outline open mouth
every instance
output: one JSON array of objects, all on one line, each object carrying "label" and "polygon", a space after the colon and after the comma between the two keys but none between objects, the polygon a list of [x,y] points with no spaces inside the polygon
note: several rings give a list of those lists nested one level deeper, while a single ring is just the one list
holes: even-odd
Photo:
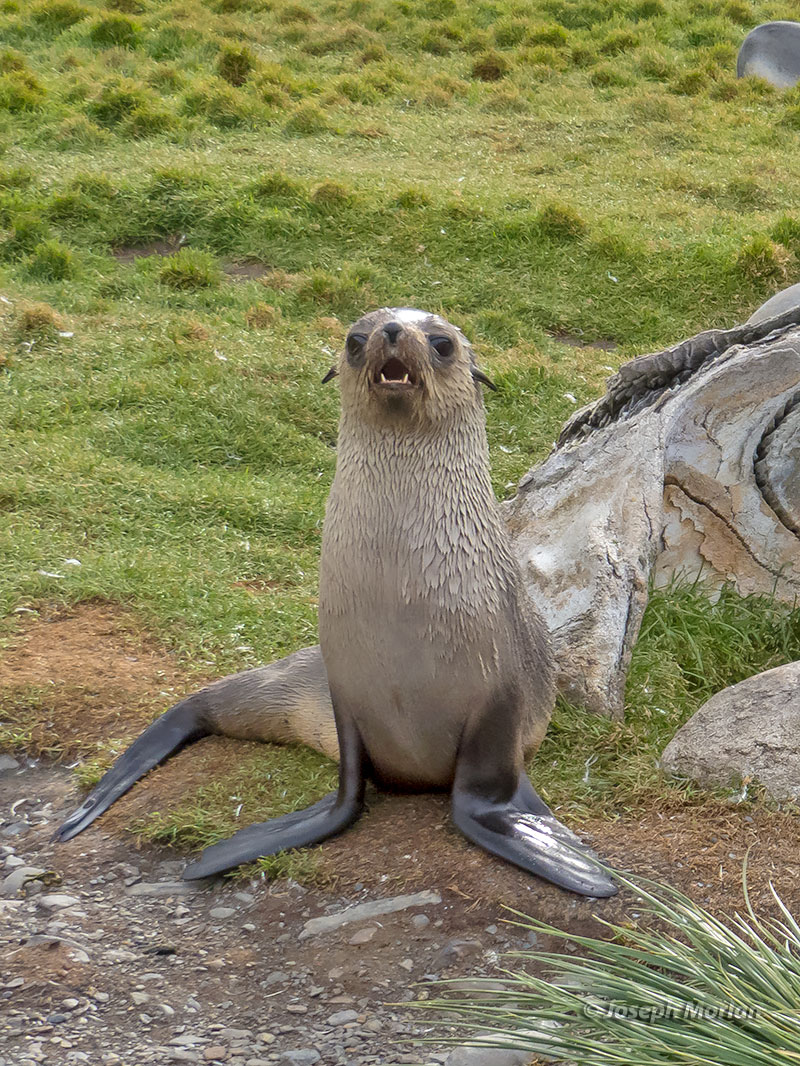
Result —
[{"label": "open mouth", "polygon": [[384,362],[373,376],[373,385],[394,391],[409,389],[417,386],[418,380],[412,370],[400,359],[396,357],[392,357]]}]

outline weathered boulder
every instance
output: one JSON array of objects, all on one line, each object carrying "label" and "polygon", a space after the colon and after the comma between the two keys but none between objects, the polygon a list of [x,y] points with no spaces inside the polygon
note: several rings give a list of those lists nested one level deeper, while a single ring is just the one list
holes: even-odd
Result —
[{"label": "weathered boulder", "polygon": [[794,86],[800,79],[800,23],[780,20],[759,25],[748,34],[740,49],[737,59],[737,77],[754,76],[761,77],[775,87],[785,89]]},{"label": "weathered boulder", "polygon": [[759,674],[716,694],[692,716],[669,743],[662,756],[661,766],[670,773],[689,778],[703,785],[731,785],[750,778],[759,782],[771,797],[778,801],[800,800],[800,662],[794,662]]},{"label": "weathered boulder", "polygon": [[800,594],[800,310],[792,300],[790,308],[778,316],[726,330],[710,330],[662,352],[642,356],[623,365],[609,381],[605,396],[577,412],[564,428],[553,453],[520,482],[517,495],[502,508],[530,595],[550,627],[559,673],[559,687],[575,703],[609,717],[622,717],[625,678],[647,599],[648,581],[665,586],[675,577],[700,578],[712,588],[731,582],[742,595],[761,593],[794,602]]}]

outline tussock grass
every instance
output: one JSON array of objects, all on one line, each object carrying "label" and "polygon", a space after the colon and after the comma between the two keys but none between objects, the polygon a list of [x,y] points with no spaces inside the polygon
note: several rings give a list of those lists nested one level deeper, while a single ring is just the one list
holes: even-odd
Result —
[{"label": "tussock grass", "polygon": [[[516,952],[508,956],[509,968],[503,975],[505,991],[497,992],[491,986],[426,1003],[424,1009],[444,1016],[471,1035],[482,1029],[481,1037],[469,1039],[473,1046],[516,1048],[577,1066],[663,1066],[690,1062],[699,1066],[736,1066],[796,1062],[800,1051],[800,1030],[797,1008],[800,997],[800,925],[773,888],[778,917],[760,917],[751,906],[745,887],[746,914],[719,918],[675,889],[643,880],[619,878],[642,902],[637,922],[624,925],[604,922],[606,938],[584,937],[518,914],[515,925],[578,949],[583,957],[540,951]],[[545,977],[527,971],[532,965]]]},{"label": "tussock grass", "polygon": [[[0,6],[0,286],[9,304],[0,306],[0,616],[42,600],[77,601],[95,596],[129,605],[187,661],[217,674],[265,662],[315,640],[316,572],[322,514],[334,463],[336,387],[320,385],[349,320],[375,304],[419,305],[443,311],[471,337],[500,391],[487,399],[494,485],[501,497],[550,446],[561,423],[624,358],[745,317],[779,285],[798,280],[800,161],[796,135],[798,95],[732,79],[735,46],[753,24],[781,14],[766,2],[698,6],[693,0],[537,0],[524,10],[506,0],[487,8],[459,0],[427,0],[419,4],[241,0],[8,1]],[[654,596],[632,670],[629,723],[617,727],[562,707],[534,771],[553,802],[612,813],[665,789],[653,768],[659,746],[699,701],[692,646],[675,635],[687,624],[708,671],[730,631],[704,631],[705,606],[678,593]],[[764,642],[710,670],[717,687],[798,650],[794,642],[778,650],[747,614],[737,621]],[[568,348],[554,338],[565,334],[617,342],[614,353]],[[263,264],[262,277],[226,279],[221,263]],[[221,819],[225,789],[202,802]],[[83,563],[55,579],[65,557]],[[239,583],[267,579],[257,596]],[[753,614],[772,619],[771,606],[759,604]],[[586,759],[601,751],[584,782]]]}]

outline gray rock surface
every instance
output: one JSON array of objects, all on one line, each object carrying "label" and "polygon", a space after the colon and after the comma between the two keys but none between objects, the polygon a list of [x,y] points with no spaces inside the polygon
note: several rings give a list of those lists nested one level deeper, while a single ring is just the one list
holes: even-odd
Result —
[{"label": "gray rock surface", "polygon": [[17,896],[22,888],[29,882],[40,878],[46,874],[44,868],[22,865],[15,866],[11,873],[4,879],[0,888],[0,896],[7,898],[13,898]]},{"label": "gray rock surface", "polygon": [[133,897],[144,896],[164,897],[179,896],[192,896],[197,894],[199,887],[206,883],[201,881],[190,882],[184,881],[166,881],[162,882],[140,882],[126,887],[126,894]]},{"label": "gray rock surface", "polygon": [[577,412],[564,428],[554,452],[520,482],[517,495],[502,508],[531,598],[539,607],[550,630],[559,673],[559,687],[575,703],[610,717],[622,717],[625,678],[647,600],[649,580],[664,586],[677,575],[690,580],[698,575],[713,588],[731,582],[741,594],[772,594],[792,604],[800,595],[800,312],[792,296],[789,309],[776,317],[727,330],[709,330],[669,349],[634,359],[611,377],[605,396]]},{"label": "gray rock surface", "polygon": [[800,307],[800,282],[778,292],[758,308],[747,320],[748,324],[759,324]]},{"label": "gray rock surface", "polygon": [[313,935],[332,931],[348,924],[420,906],[437,905],[441,903],[441,897],[437,892],[424,891],[418,893],[406,895],[354,905],[336,913],[308,920],[299,936],[301,940]]},{"label": "gray rock surface", "polygon": [[484,1047],[473,1047],[463,1046],[455,1049],[446,1059],[445,1066],[526,1066],[533,1060],[530,1052],[508,1049]]},{"label": "gray rock surface", "polygon": [[757,780],[776,801],[800,800],[800,661],[752,677],[713,696],[678,732],[664,751],[661,764],[667,772],[690,778],[704,785],[731,785],[747,779]]}]

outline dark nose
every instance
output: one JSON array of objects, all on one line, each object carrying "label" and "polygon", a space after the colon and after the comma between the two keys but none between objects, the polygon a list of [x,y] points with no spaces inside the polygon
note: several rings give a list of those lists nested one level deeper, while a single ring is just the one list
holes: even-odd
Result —
[{"label": "dark nose", "polygon": [[386,336],[391,344],[395,344],[399,335],[403,332],[401,325],[395,322],[390,322],[384,326],[382,331]]}]

